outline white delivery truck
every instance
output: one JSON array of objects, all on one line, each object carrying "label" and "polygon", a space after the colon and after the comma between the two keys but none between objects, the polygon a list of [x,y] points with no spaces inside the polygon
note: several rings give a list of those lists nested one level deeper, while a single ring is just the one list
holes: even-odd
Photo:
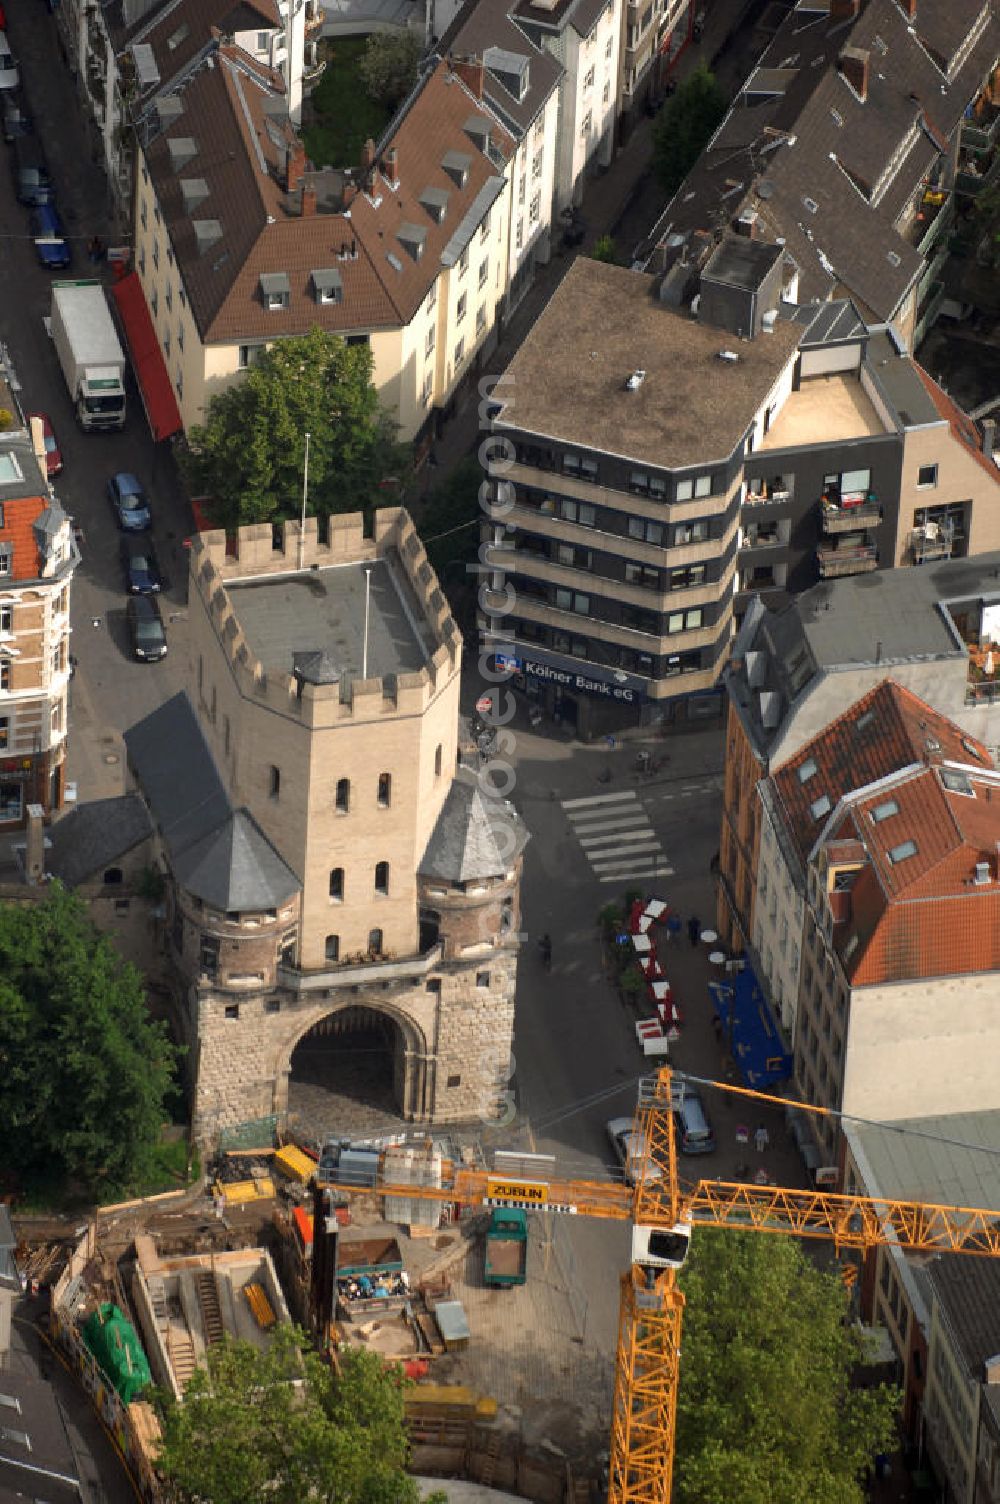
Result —
[{"label": "white delivery truck", "polygon": [[120,430],[124,427],[126,403],[124,383],[125,356],[113,322],[102,285],[95,281],[55,281],[52,287],[51,334],[79,424],[84,431]]}]

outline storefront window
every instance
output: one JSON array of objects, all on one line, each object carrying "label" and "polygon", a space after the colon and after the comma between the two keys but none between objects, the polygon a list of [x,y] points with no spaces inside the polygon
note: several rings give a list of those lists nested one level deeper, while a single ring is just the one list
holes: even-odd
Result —
[{"label": "storefront window", "polygon": [[20,819],[22,814],[23,800],[23,787],[20,783],[8,782],[0,782],[0,821],[11,821]]}]

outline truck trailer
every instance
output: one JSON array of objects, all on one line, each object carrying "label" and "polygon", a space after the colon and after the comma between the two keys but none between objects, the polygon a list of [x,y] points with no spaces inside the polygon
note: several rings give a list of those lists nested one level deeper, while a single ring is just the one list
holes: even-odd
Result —
[{"label": "truck trailer", "polygon": [[52,287],[51,334],[80,428],[86,431],[122,430],[125,422],[126,402],[124,382],[125,356],[113,322],[102,285],[95,281],[56,281]]}]

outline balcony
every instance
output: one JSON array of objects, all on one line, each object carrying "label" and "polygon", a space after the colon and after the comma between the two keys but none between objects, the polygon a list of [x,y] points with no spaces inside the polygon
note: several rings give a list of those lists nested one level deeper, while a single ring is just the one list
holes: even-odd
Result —
[{"label": "balcony", "polygon": [[826,579],[871,572],[877,568],[878,552],[876,547],[863,544],[853,544],[847,547],[819,548],[816,554],[820,577]]},{"label": "balcony", "polygon": [[346,958],[342,962],[323,968],[309,971],[283,965],[278,965],[277,974],[279,983],[298,993],[355,988],[416,980],[424,977],[442,961],[444,947],[438,941],[426,953],[404,958]]},{"label": "balcony", "polygon": [[953,527],[943,523],[928,522],[916,528],[909,534],[908,545],[913,564],[917,565],[934,560],[951,558],[953,550]]},{"label": "balcony", "polygon": [[909,230],[908,238],[921,255],[927,256],[937,241],[950,230],[954,220],[954,199],[952,194],[941,189],[926,189]]},{"label": "balcony", "polygon": [[874,497],[873,493],[869,493],[868,499],[856,505],[847,505],[824,501],[820,501],[821,524],[822,532],[826,535],[844,534],[879,526],[883,518],[882,509]]},{"label": "balcony", "polygon": [[779,476],[770,481],[755,479],[747,482],[747,487],[743,500],[743,505],[758,506],[769,503],[773,504],[790,501],[794,494],[794,482]]},{"label": "balcony", "polygon": [[992,150],[1000,137],[1000,106],[984,103],[982,110],[976,113],[975,117],[963,123],[961,130],[961,148],[983,152]]}]

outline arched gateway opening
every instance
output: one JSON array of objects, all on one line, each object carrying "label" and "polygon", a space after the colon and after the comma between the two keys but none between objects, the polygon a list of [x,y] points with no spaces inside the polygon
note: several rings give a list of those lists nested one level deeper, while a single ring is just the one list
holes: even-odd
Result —
[{"label": "arched gateway opening", "polygon": [[419,1047],[415,1029],[381,1008],[353,1004],[321,1018],[302,1035],[291,1052],[288,1091],[288,1120],[317,1141],[329,1136],[357,1136],[420,1116],[415,1077]]}]

